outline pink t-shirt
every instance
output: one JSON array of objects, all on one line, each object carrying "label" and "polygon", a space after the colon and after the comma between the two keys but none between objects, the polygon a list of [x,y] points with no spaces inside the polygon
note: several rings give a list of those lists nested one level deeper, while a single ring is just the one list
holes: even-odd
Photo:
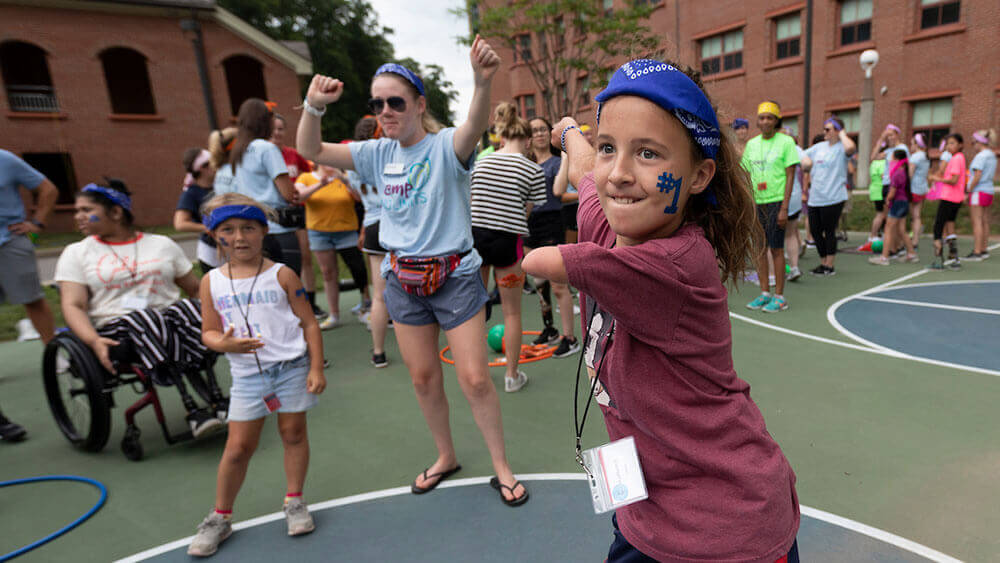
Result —
[{"label": "pink t-shirt", "polygon": [[627,540],[642,552],[661,561],[730,561],[772,563],[788,553],[800,525],[794,473],[779,447],[768,432],[761,413],[749,395],[749,384],[737,377],[733,368],[727,299],[714,252],[699,226],[687,223],[669,238],[652,240],[635,246],[612,248],[615,237],[602,211],[592,176],[586,176],[579,187],[579,244],[559,246],[571,283],[580,289],[585,333],[590,335],[585,357],[589,366],[600,366],[600,387],[595,391],[611,440],[634,436],[650,498],[616,510],[619,527]]},{"label": "pink t-shirt", "polygon": [[957,174],[958,180],[953,186],[942,182],[935,182],[934,187],[940,191],[940,199],[956,203],[961,203],[965,196],[966,177],[967,175],[965,158],[963,153],[958,152],[947,162],[942,176],[946,178]]}]

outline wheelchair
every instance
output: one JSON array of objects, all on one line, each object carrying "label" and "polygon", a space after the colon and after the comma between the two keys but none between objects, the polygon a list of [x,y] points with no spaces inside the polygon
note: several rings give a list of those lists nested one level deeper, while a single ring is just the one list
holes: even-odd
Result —
[{"label": "wheelchair", "polygon": [[183,374],[185,380],[199,397],[214,409],[228,409],[228,400],[218,387],[213,368],[218,355],[213,353],[208,355],[202,365],[165,362],[150,370],[143,367],[133,352],[129,341],[123,341],[117,348],[126,347],[115,354],[126,361],[116,362],[120,367],[117,373],[109,373],[100,363],[90,347],[69,331],[59,332],[46,346],[43,355],[43,382],[50,409],[61,432],[76,448],[90,452],[102,451],[109,439],[111,427],[111,409],[116,406],[113,391],[121,385],[129,385],[142,396],[125,411],[126,430],[120,448],[128,460],[139,461],[145,455],[140,440],[140,430],[135,423],[136,414],[151,404],[167,444],[173,444],[194,438],[191,431],[172,433],[168,426],[156,387],[168,370]]}]

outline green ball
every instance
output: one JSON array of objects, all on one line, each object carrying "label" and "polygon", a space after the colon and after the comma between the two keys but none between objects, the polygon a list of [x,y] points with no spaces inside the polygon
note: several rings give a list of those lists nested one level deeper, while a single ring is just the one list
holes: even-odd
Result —
[{"label": "green ball", "polygon": [[497,353],[503,352],[504,329],[504,325],[494,325],[488,332],[487,342],[490,348]]},{"label": "green ball", "polygon": [[883,241],[880,239],[872,240],[871,247],[873,253],[881,253],[883,248]]},{"label": "green ball", "polygon": [[785,267],[785,272],[786,274],[790,274],[791,272],[791,268],[789,264],[786,264]]}]

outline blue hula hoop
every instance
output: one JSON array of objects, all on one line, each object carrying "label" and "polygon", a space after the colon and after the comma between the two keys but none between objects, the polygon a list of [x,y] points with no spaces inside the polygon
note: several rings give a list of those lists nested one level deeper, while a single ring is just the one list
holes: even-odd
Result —
[{"label": "blue hula hoop", "polygon": [[104,505],[108,495],[107,488],[102,483],[90,478],[68,475],[53,475],[19,479],[0,482],[0,488],[23,484],[48,481],[73,481],[87,483],[96,487],[101,493],[100,499],[89,511],[71,523],[53,533],[19,549],[6,554],[0,555],[0,563],[7,561],[30,551],[66,533],[88,519]]}]

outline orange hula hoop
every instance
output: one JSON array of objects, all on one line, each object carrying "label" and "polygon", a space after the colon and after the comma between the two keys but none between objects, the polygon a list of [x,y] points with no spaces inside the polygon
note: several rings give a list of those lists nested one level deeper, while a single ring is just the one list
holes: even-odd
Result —
[{"label": "orange hula hoop", "polygon": [[[519,360],[519,364],[531,363],[550,358],[553,354],[557,347],[549,345],[530,345],[522,344]],[[453,360],[445,355],[450,350],[450,346],[446,346],[439,352],[439,357],[442,362],[452,365],[456,364]],[[506,358],[501,356],[488,364],[489,367],[502,367],[506,366]],[[541,331],[522,331],[522,335],[539,335]]]}]

